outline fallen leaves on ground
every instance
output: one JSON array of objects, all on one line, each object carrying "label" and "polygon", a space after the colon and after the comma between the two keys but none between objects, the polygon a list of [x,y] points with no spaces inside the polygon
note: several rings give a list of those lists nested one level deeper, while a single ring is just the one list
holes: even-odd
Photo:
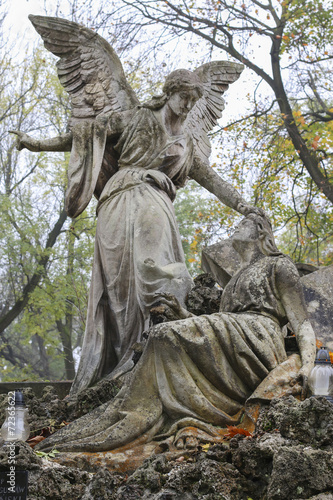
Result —
[{"label": "fallen leaves on ground", "polygon": [[[54,430],[58,430],[59,429],[55,429],[54,425],[50,425],[50,426],[45,427],[41,430],[39,435],[31,437],[26,441],[29,446],[33,448],[40,442],[47,438],[48,437],[56,431]],[[68,422],[64,421],[59,425],[59,428],[61,428],[68,425]]]},{"label": "fallen leaves on ground", "polygon": [[37,436],[36,436],[27,440],[27,444],[28,443],[30,447],[34,448],[38,443],[45,439],[45,437],[41,435]]},{"label": "fallen leaves on ground", "polygon": [[228,430],[228,434],[227,432],[224,437],[228,439],[230,439],[238,434],[250,437],[253,435],[248,430],[234,426],[227,426]]}]

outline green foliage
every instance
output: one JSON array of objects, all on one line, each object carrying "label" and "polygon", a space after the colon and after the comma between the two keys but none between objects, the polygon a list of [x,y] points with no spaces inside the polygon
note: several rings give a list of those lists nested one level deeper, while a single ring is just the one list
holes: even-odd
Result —
[{"label": "green foliage", "polygon": [[[68,97],[59,82],[53,60],[42,49],[36,51],[33,58],[24,58],[21,65],[17,65],[6,56],[3,60],[0,84],[2,90],[0,102],[3,111],[0,123],[0,135],[3,146],[0,157],[0,208],[2,215],[0,223],[1,233],[0,258],[1,264],[0,321],[17,306],[26,294],[25,290],[37,274],[41,273],[37,286],[33,287],[25,308],[0,335],[0,363],[2,380],[31,380],[68,378],[68,369],[64,370],[65,348],[73,349],[81,342],[83,333],[95,227],[95,217],[92,207],[70,226],[69,221],[61,227],[55,245],[46,248],[46,243],[63,209],[68,154],[32,154],[26,151],[18,152],[15,148],[15,137],[7,132],[11,129],[22,129],[38,137],[52,136],[64,131],[69,117]],[[42,264],[47,257],[47,267]]]},{"label": "green foliage", "polygon": [[58,450],[54,449],[53,449],[49,452],[35,451],[35,454],[40,457],[47,459],[47,460],[52,459],[56,457],[56,454],[60,453]]},{"label": "green foliage", "polygon": [[316,0],[307,0],[307,2],[300,0],[293,0],[288,2],[283,2],[287,8],[285,16],[286,22],[286,27],[284,31],[281,53],[294,51],[298,54],[300,50],[307,52],[306,59],[313,60],[327,56],[330,54],[333,40],[332,22],[333,10],[331,2],[320,1]]},{"label": "green foliage", "polygon": [[[221,153],[224,165],[229,167],[229,173],[233,175],[230,182],[245,190],[247,197],[252,199],[253,203],[264,208],[270,216],[280,247],[296,261],[304,261],[318,265],[329,265],[332,261],[332,236],[333,208],[331,204],[310,178],[300,160],[299,156],[283,126],[283,122],[277,110],[273,109],[269,113],[253,117],[245,121],[238,122],[224,131],[224,138]],[[294,117],[302,131],[302,135],[317,149],[321,147],[327,152],[332,151],[333,143],[333,122],[329,121],[317,123],[315,129],[305,121],[301,108],[294,112]],[[305,114],[308,104],[304,102]],[[330,160],[326,166],[331,169]],[[221,175],[226,175],[225,170]],[[230,145],[226,149],[225,144]]]}]

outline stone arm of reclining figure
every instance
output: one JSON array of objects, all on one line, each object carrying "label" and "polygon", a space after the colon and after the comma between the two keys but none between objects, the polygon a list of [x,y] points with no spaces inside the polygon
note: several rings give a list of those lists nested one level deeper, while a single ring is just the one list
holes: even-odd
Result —
[{"label": "stone arm of reclining figure", "polygon": [[307,385],[308,377],[313,366],[316,354],[316,350],[315,335],[307,314],[303,293],[302,285],[297,271],[295,267],[286,265],[284,259],[280,259],[277,264],[276,271],[276,285],[290,324],[295,334],[301,357],[302,366],[298,374],[297,378],[302,381],[303,387],[303,392],[305,392]]},{"label": "stone arm of reclining figure", "polygon": [[267,218],[266,214],[262,209],[249,205],[241,196],[235,188],[229,183],[225,181],[211,168],[209,164],[197,157],[195,157],[189,175],[193,179],[213,194],[224,204],[242,214],[245,216],[252,212]]},{"label": "stone arm of reclining figure", "polygon": [[[41,139],[43,140],[36,139],[23,132],[16,130],[9,131],[17,136],[17,142],[16,146],[19,151],[25,148],[33,152],[49,151],[60,152],[64,152],[71,151],[73,136],[71,132],[66,133],[49,139]],[[108,137],[112,138],[120,135],[135,111],[135,108],[131,110],[117,113],[113,113],[105,114],[108,118]]]}]

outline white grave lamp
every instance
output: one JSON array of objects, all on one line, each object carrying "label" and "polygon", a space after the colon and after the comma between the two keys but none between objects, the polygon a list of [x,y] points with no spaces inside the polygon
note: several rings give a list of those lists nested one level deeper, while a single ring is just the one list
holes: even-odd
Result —
[{"label": "white grave lamp", "polygon": [[329,351],[325,347],[321,347],[318,351],[316,356],[315,365],[310,374],[309,379],[309,385],[312,396],[316,397],[319,396],[323,396],[328,400],[333,403],[333,369],[330,358]]},{"label": "white grave lamp", "polygon": [[8,401],[8,406],[6,410],[6,417],[4,422],[1,428],[1,435],[5,442],[15,441],[25,441],[28,439],[30,432],[30,428],[27,417],[28,417],[28,411],[24,403],[24,399],[23,395],[21,391],[17,390],[18,391],[12,392],[13,396],[9,396]]}]

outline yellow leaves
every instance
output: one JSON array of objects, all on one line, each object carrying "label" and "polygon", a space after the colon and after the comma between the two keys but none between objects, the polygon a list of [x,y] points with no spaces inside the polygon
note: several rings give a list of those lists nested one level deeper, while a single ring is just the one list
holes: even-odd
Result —
[{"label": "yellow leaves", "polygon": [[209,444],[211,443],[207,443],[201,446],[203,452],[204,451],[206,453],[207,453],[211,445]]},{"label": "yellow leaves", "polygon": [[316,135],[311,145],[314,150],[317,150],[318,148],[318,142],[319,144],[320,136],[318,135]]},{"label": "yellow leaves", "polygon": [[195,258],[189,258],[188,261],[189,263],[193,263],[197,261],[196,260]]},{"label": "yellow leaves", "polygon": [[301,111],[297,110],[299,111],[294,112],[293,115],[295,119],[295,122],[302,125],[303,126],[307,125],[306,124],[305,120],[301,112]]}]

